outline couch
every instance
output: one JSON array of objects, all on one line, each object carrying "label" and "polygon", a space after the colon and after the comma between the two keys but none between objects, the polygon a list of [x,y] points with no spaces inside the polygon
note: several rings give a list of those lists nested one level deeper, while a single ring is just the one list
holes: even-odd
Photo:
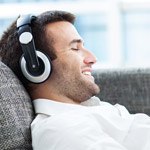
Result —
[{"label": "couch", "polygon": [[[30,124],[35,116],[33,107],[30,98],[28,94],[21,83],[14,74],[7,66],[0,62],[0,150],[32,150],[31,141]],[[96,83],[100,86],[101,92],[97,96],[103,101],[107,101],[113,104],[119,103],[127,107],[128,110],[132,113],[145,113],[150,115],[150,69],[143,68],[139,69],[135,68],[133,69],[98,69],[94,70],[93,74],[95,78]]]}]

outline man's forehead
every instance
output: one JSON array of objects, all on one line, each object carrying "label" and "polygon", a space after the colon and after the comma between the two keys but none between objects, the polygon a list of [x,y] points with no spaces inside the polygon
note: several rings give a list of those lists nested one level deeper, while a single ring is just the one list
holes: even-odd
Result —
[{"label": "man's forehead", "polygon": [[58,40],[60,41],[66,39],[68,39],[70,44],[75,43],[83,43],[83,41],[81,37],[78,32],[74,26],[74,25],[69,22],[63,21],[58,21],[60,22],[55,22],[48,25],[46,31],[47,29],[47,34],[49,34],[49,35],[54,37],[52,38],[57,38],[54,40],[58,41]]},{"label": "man's forehead", "polygon": [[48,27],[46,28],[50,30],[53,29],[51,30],[56,29],[58,30],[59,28],[60,30],[66,28],[66,27],[70,27],[74,28],[74,25],[69,22],[65,21],[55,21],[57,22],[53,22],[46,25]]}]

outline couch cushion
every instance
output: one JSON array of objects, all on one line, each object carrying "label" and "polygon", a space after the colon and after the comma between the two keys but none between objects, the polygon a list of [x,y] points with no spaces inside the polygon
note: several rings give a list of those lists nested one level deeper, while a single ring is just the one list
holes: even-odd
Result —
[{"label": "couch cushion", "polygon": [[94,75],[96,79],[96,83],[100,86],[101,90],[101,91],[98,95],[99,98],[104,101],[107,101],[113,104],[119,103],[127,107],[128,110],[132,113],[139,113],[141,112],[150,115],[150,69],[148,68],[134,68],[128,69],[130,68],[126,69],[101,69],[94,71]]},{"label": "couch cushion", "polygon": [[0,150],[5,150],[14,149],[23,150],[32,149],[31,145],[30,124],[34,117],[34,114],[32,106],[31,101],[26,91],[22,85],[10,69],[5,65],[1,62],[0,63]]}]

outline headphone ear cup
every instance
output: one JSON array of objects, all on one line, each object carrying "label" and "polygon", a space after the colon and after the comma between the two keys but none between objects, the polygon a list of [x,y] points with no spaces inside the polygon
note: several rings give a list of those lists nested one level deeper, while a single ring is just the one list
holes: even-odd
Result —
[{"label": "headphone ear cup", "polygon": [[49,57],[40,51],[37,51],[36,49],[36,53],[39,61],[40,67],[38,70],[39,71],[34,72],[34,70],[29,69],[27,66],[26,60],[25,60],[24,56],[21,57],[20,62],[21,70],[26,79],[33,83],[41,83],[47,80],[49,77],[51,73],[52,68],[51,63],[51,61]]}]

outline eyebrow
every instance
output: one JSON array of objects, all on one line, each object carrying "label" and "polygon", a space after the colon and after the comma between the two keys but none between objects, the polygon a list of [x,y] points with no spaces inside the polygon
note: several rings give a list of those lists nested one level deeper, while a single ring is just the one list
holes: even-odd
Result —
[{"label": "eyebrow", "polygon": [[76,39],[72,40],[69,44],[70,45],[74,43],[84,43],[82,39]]}]

